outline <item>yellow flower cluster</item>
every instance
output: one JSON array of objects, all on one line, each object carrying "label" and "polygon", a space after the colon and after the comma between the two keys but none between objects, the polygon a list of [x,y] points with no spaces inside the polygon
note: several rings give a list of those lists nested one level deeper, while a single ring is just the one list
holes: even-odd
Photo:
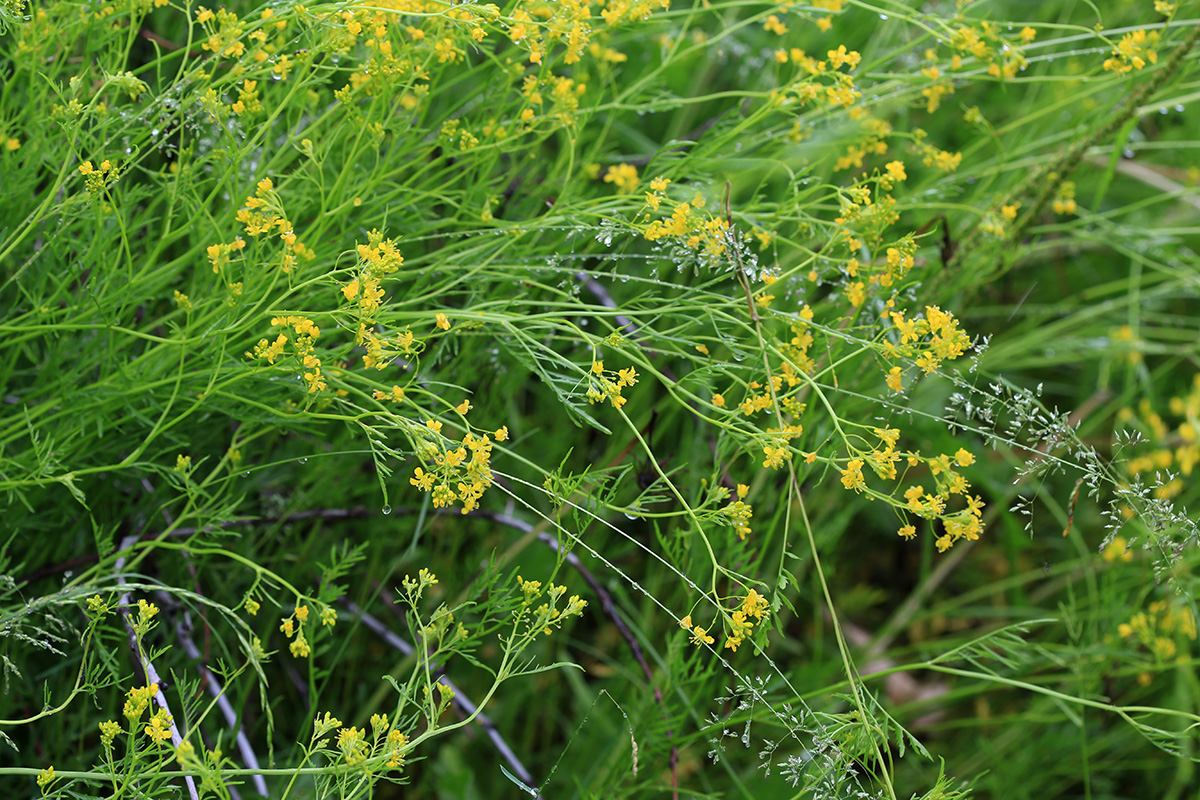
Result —
[{"label": "yellow flower cluster", "polygon": [[[843,44],[836,49],[827,51],[825,60],[818,60],[799,48],[782,48],[775,51],[774,58],[777,64],[792,63],[796,68],[792,79],[779,89],[772,92],[770,98],[773,105],[782,106],[794,102],[803,104],[822,101],[831,105],[851,109],[862,96],[850,73],[861,62],[861,55],[856,51],[848,51]],[[856,118],[862,109],[852,110],[852,116]],[[839,69],[844,66],[848,69],[844,72]]]},{"label": "yellow flower cluster", "polygon": [[[384,353],[385,342],[376,332],[376,317],[381,307],[385,293],[381,285],[382,280],[388,275],[398,271],[404,262],[394,241],[386,238],[377,230],[372,230],[368,235],[368,242],[357,246],[358,263],[354,271],[355,276],[340,289],[346,302],[351,303],[357,320],[356,344],[364,346],[367,352],[362,358],[365,368],[382,369],[391,362],[391,356]],[[413,352],[418,346],[410,331],[397,342],[399,349],[407,353]]]},{"label": "yellow flower cluster", "polygon": [[[974,456],[961,447],[954,457],[944,454],[931,459],[924,459],[935,481],[937,493],[924,496],[924,487],[917,485],[909,488],[905,493],[909,511],[923,518],[940,518],[945,532],[935,542],[940,552],[944,552],[961,539],[976,540],[982,532],[982,512],[984,504],[979,496],[971,496],[967,492],[971,485],[954,467],[968,466],[974,462]],[[945,507],[951,495],[962,495],[967,508],[954,513],[946,514]],[[906,538],[912,537],[902,530],[900,534]]]},{"label": "yellow flower cluster", "polygon": [[1124,35],[1113,49],[1110,57],[1103,62],[1103,69],[1123,75],[1136,70],[1142,70],[1147,63],[1156,64],[1158,59],[1155,47],[1160,37],[1158,31],[1137,30]]},{"label": "yellow flower cluster", "polygon": [[120,177],[120,171],[110,160],[104,159],[98,167],[94,167],[91,161],[86,161],[78,167],[79,172],[84,177],[86,190],[92,194],[100,194],[117,181]]},{"label": "yellow flower cluster", "polygon": [[1186,654],[1179,654],[1177,642],[1182,639],[1193,641],[1197,638],[1196,621],[1189,606],[1169,604],[1163,600],[1150,603],[1146,611],[1139,611],[1126,622],[1118,625],[1118,635],[1125,639],[1134,639],[1152,653],[1158,661],[1168,661],[1175,658],[1186,659]]},{"label": "yellow flower cluster", "polygon": [[229,264],[234,254],[243,251],[247,242],[239,236],[231,243],[219,243],[207,246],[206,251],[214,273],[219,273],[221,269]]},{"label": "yellow flower cluster", "polygon": [[[1168,499],[1178,495],[1185,489],[1185,481],[1192,476],[1200,460],[1200,372],[1193,377],[1192,386],[1187,393],[1169,398],[1167,418],[1155,410],[1149,400],[1143,399],[1135,409],[1127,408],[1118,413],[1118,422],[1138,427],[1145,441],[1125,463],[1125,470],[1131,478],[1143,475],[1149,476],[1154,482],[1153,495],[1156,499]],[[1154,477],[1161,472],[1165,480],[1160,482]],[[1175,474],[1166,480],[1167,471]]]},{"label": "yellow flower cluster", "polygon": [[[707,214],[699,215],[693,212],[705,206],[705,198],[697,192],[689,202],[676,203],[669,218],[653,220],[642,233],[648,241],[670,240],[691,250],[697,250],[707,259],[715,260],[727,252],[728,246],[728,223],[726,219]],[[655,194],[648,195],[647,205],[656,211],[664,198],[657,189]],[[656,186],[652,180],[651,187]]]},{"label": "yellow flower cluster", "polygon": [[[872,154],[881,155],[886,153],[888,149],[886,138],[892,131],[892,125],[884,120],[873,117],[867,117],[859,123],[865,136],[856,143],[849,145],[844,155],[838,158],[833,169],[838,171],[854,168],[861,168],[865,157]],[[904,175],[894,179],[903,180],[908,176]],[[889,177],[893,173],[889,166]],[[884,188],[891,189],[890,184]]]},{"label": "yellow flower cluster", "polygon": [[[247,198],[243,207],[237,213],[237,220],[242,224],[247,235],[256,238],[273,230],[278,231],[279,237],[284,243],[284,249],[280,264],[282,271],[288,274],[297,264],[297,258],[302,257],[307,261],[313,260],[315,254],[296,238],[292,222],[288,220],[284,212],[281,200],[270,178],[264,178],[257,183],[255,193]],[[214,260],[214,270],[218,267]],[[210,247],[210,259],[212,254]]]},{"label": "yellow flower cluster", "polygon": [[1075,214],[1077,207],[1075,197],[1075,184],[1071,181],[1064,181],[1059,184],[1056,194],[1056,196],[1052,202],[1052,208],[1055,214]]},{"label": "yellow flower cluster", "polygon": [[603,180],[616,186],[618,194],[631,194],[636,190],[638,183],[638,176],[636,168],[632,164],[622,163],[613,166],[608,169]]},{"label": "yellow flower cluster", "polygon": [[[540,73],[531,73],[522,81],[521,92],[527,104],[519,116],[522,123],[530,123],[537,117],[556,119],[562,127],[574,127],[580,98],[587,90],[586,84],[576,82],[573,78]],[[630,193],[637,185],[637,169],[629,164],[618,164],[607,172],[604,181],[617,184],[619,193]],[[497,128],[494,120],[482,130],[485,136],[494,134],[499,138],[504,138],[504,128]],[[548,94],[550,102],[545,101]]]},{"label": "yellow flower cluster", "polygon": [[[856,254],[862,253],[863,243],[858,234],[848,229],[844,241],[851,255],[843,265],[845,295],[852,307],[859,308],[865,303],[868,292],[873,292],[876,287],[893,287],[905,278],[914,265],[917,246],[911,234],[893,242],[883,243],[882,233],[894,218],[894,200],[890,195],[884,194],[868,216],[857,216],[850,220],[845,217],[840,218],[843,223],[850,221],[858,223],[872,239],[872,252],[883,252],[884,259],[875,258],[866,262],[860,261]],[[904,174],[903,164],[897,161],[889,163],[888,168],[892,174]],[[887,303],[888,309],[894,305],[894,289],[892,298]]]},{"label": "yellow flower cluster", "polygon": [[[552,583],[544,591],[540,581],[526,581],[519,574],[516,578],[523,596],[520,608],[514,611],[514,617],[518,624],[524,624],[530,639],[534,639],[539,635],[549,635],[570,618],[580,616],[588,603],[577,595],[571,595],[560,609],[559,604],[566,592],[566,586]],[[534,601],[543,597],[549,601],[534,607]]]},{"label": "yellow flower cluster", "polygon": [[1008,225],[1016,219],[1021,203],[1015,201],[1014,203],[1001,205],[998,215],[994,210],[990,210],[986,213],[984,218],[979,224],[979,229],[982,233],[999,238],[1004,238],[1008,233]]},{"label": "yellow flower cluster", "polygon": [[150,603],[143,599],[138,599],[137,604],[138,612],[137,617],[132,624],[135,634],[139,637],[145,636],[150,630],[153,625],[153,618],[159,613],[159,609],[154,604]]},{"label": "yellow flower cluster", "polygon": [[931,64],[921,69],[921,73],[931,81],[931,85],[922,88],[922,94],[926,99],[926,111],[931,114],[940,107],[942,98],[954,92],[954,87],[948,78],[943,77],[940,69],[937,64],[938,60],[936,50],[931,48],[925,51],[925,59]]},{"label": "yellow flower cluster", "polygon": [[214,12],[205,7],[201,6],[196,9],[196,22],[202,26],[209,35],[201,48],[223,58],[236,59],[245,55],[245,43],[241,40],[245,32],[245,23],[239,20],[237,14],[227,10],[223,7]]},{"label": "yellow flower cluster", "polygon": [[[415,468],[410,484],[432,494],[432,502],[436,508],[448,507],[459,501],[462,505],[461,513],[466,514],[476,509],[483,494],[493,483],[490,461],[493,444],[489,434],[476,435],[468,431],[463,438],[461,445],[453,449],[444,446],[444,440],[438,435],[434,441],[426,439],[418,449],[418,456],[424,466]],[[425,425],[436,435],[440,432],[441,423],[430,419]],[[499,442],[507,437],[507,429],[503,428],[494,433]]]},{"label": "yellow flower cluster", "polygon": [[[320,334],[319,328],[306,317],[300,316],[272,317],[271,327],[290,327],[294,330],[296,337],[293,344],[293,356],[305,370],[303,377],[307,387],[307,392],[311,394],[323,391],[328,388],[321,370],[321,361],[315,354],[315,342]],[[267,359],[268,363],[274,365],[276,359],[283,355],[289,340],[288,333],[280,332],[272,343],[265,338],[261,339],[252,350],[245,353],[246,358]]]},{"label": "yellow flower cluster", "polygon": [[1128,562],[1132,560],[1134,556],[1132,550],[1128,549],[1128,542],[1123,536],[1116,536],[1102,552],[1102,556],[1105,561],[1112,562],[1117,561]]},{"label": "yellow flower cluster", "polygon": [[638,376],[636,370],[632,367],[616,371],[605,370],[603,362],[598,360],[593,362],[588,378],[589,384],[586,395],[590,404],[602,403],[606,400],[610,400],[615,408],[622,408],[628,400],[622,394],[623,389],[632,386],[637,383]]},{"label": "yellow flower cluster", "polygon": [[347,765],[351,767],[357,766],[365,762],[370,753],[370,747],[365,740],[365,732],[355,727],[340,729],[336,737],[336,745]]},{"label": "yellow flower cluster", "polygon": [[99,728],[101,735],[101,741],[102,745],[106,750],[110,749],[116,736],[121,732],[121,728],[119,724],[112,720],[107,720],[99,723]]},{"label": "yellow flower cluster", "polygon": [[426,568],[422,567],[415,579],[408,575],[404,577],[401,584],[406,597],[411,604],[415,605],[420,601],[425,589],[439,583],[436,575]]},{"label": "yellow flower cluster", "polygon": [[386,753],[388,758],[384,765],[390,769],[398,768],[404,765],[405,761],[404,755],[407,750],[409,740],[406,734],[396,729],[389,730],[386,742]]},{"label": "yellow flower cluster", "polygon": [[749,522],[753,515],[752,506],[744,501],[749,489],[748,485],[740,483],[737,487],[737,498],[724,508],[721,513],[734,528],[740,540],[744,541],[751,530]]},{"label": "yellow flower cluster", "polygon": [[927,374],[935,372],[943,361],[958,359],[970,345],[969,337],[958,325],[957,319],[949,312],[944,311],[936,306],[927,306],[923,317],[907,318],[904,311],[890,311],[888,315],[897,334],[898,342],[887,342],[884,346],[884,355],[890,358],[914,359],[915,363]]},{"label": "yellow flower cluster", "polygon": [[[811,5],[813,8],[827,13],[831,15],[841,12],[843,7],[843,0],[812,0]],[[832,22],[829,16],[821,16],[816,19],[815,23],[821,32],[827,32],[832,26]]]},{"label": "yellow flower cluster", "polygon": [[[311,654],[311,644],[305,633],[306,625],[310,615],[309,606],[299,603],[294,609],[292,614],[281,620],[280,629],[288,639],[292,640],[288,648],[295,658],[305,658]],[[336,622],[336,611],[327,605],[320,613],[320,621],[322,626],[334,626]]]},{"label": "yellow flower cluster", "polygon": [[171,739],[172,735],[171,726],[173,722],[173,717],[163,708],[159,708],[150,718],[147,725],[144,729],[144,733],[153,741],[161,744]]},{"label": "yellow flower cluster", "polygon": [[961,165],[962,157],[960,152],[953,153],[939,149],[925,141],[929,134],[925,130],[918,128],[913,131],[914,145],[923,158],[923,163],[927,166],[935,166],[948,172],[953,172]]},{"label": "yellow flower cluster", "polygon": [[732,613],[728,622],[729,630],[724,647],[735,652],[745,639],[752,635],[755,622],[761,623],[769,613],[769,606],[765,598],[758,594],[756,590],[750,589],[737,610]]},{"label": "yellow flower cluster", "polygon": [[[885,427],[873,429],[880,444],[872,450],[855,454],[845,462],[840,477],[843,488],[857,493],[868,492],[874,497],[887,500],[899,511],[905,511],[925,519],[941,521],[945,532],[934,542],[941,553],[961,539],[976,540],[982,532],[982,512],[984,505],[982,498],[968,494],[971,485],[958,469],[975,463],[974,455],[962,447],[954,455],[944,454],[929,458],[912,451],[898,451],[896,447],[901,433],[898,429]],[[900,477],[897,467],[902,462],[911,468],[924,464],[935,481],[935,493],[927,494],[923,486],[916,483],[904,491],[902,502],[891,495],[869,490],[863,467],[868,467],[882,480],[894,481]],[[953,495],[962,496],[965,507],[959,511],[947,513],[947,505]],[[911,539],[916,536],[916,527],[906,523],[897,532],[902,538]]]},{"label": "yellow flower cluster", "polygon": [[257,113],[263,111],[263,105],[260,99],[257,86],[258,82],[254,80],[244,79],[238,91],[238,98],[230,107],[234,114],[240,115]]},{"label": "yellow flower cluster", "polygon": [[[769,613],[769,604],[755,589],[751,589],[738,605],[724,620],[724,626],[727,630],[724,647],[735,652],[745,640],[753,635],[755,623],[761,623]],[[679,621],[680,627],[690,633],[690,641],[697,646],[715,644],[715,638],[710,634],[708,629],[694,623],[690,614]]]},{"label": "yellow flower cluster", "polygon": [[991,77],[1011,79],[1028,64],[1023,52],[1023,45],[1031,43],[1036,37],[1036,29],[1026,26],[1014,35],[1004,36],[997,24],[986,20],[979,22],[977,27],[960,26],[951,37],[950,46],[956,51],[950,63],[953,69],[961,68],[964,57],[972,57],[979,63],[986,65],[987,72]]},{"label": "yellow flower cluster", "polygon": [[143,687],[134,687],[127,692],[127,698],[124,705],[123,714],[132,723],[136,723],[148,707],[151,698],[158,694],[158,686],[156,682]]},{"label": "yellow flower cluster", "polygon": [[404,766],[406,753],[409,749],[409,739],[404,732],[392,726],[386,714],[375,714],[370,717],[371,733],[368,743],[366,730],[355,727],[341,727],[341,721],[327,713],[321,718],[317,718],[312,737],[319,742],[324,735],[338,727],[334,742],[338,754],[347,766],[354,767],[361,765],[373,758],[385,758],[384,766],[390,770]]}]

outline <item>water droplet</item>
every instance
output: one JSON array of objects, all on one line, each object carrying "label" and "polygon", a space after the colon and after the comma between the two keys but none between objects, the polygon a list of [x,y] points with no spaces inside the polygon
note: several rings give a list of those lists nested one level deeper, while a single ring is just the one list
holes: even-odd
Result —
[{"label": "water droplet", "polygon": [[248,478],[250,474],[250,472],[248,471],[242,473],[242,477],[244,478]]},{"label": "water droplet", "polygon": [[385,505],[381,510],[384,515],[390,515],[392,509],[390,505]]},{"label": "water droplet", "polygon": [[300,463],[303,464],[307,463],[308,462],[308,458],[306,457],[304,457],[300,459]]},{"label": "water droplet", "polygon": [[887,20],[888,18],[889,17],[885,14],[880,14],[879,17],[882,20]]}]

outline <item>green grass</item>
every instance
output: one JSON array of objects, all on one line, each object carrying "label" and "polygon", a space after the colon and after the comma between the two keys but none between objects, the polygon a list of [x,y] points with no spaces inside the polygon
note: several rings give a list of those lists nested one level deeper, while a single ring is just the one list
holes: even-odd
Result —
[{"label": "green grass", "polygon": [[1195,794],[1197,505],[1200,420],[1197,5],[1143,3],[792,4],[733,2],[231,5],[4,3],[0,38],[0,593],[0,787],[6,796],[109,797],[619,797],[1187,797]]}]

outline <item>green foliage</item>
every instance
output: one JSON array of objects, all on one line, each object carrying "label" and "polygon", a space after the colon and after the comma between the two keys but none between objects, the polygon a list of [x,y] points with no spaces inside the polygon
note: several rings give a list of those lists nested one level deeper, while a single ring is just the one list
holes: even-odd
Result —
[{"label": "green foliage", "polygon": [[232,4],[217,9],[135,0],[110,4],[0,5],[0,485],[5,533],[0,551],[0,742],[4,796],[167,797],[785,796],[846,797],[1183,796],[1195,776],[1195,580],[1200,422],[1197,251],[1196,5],[948,3],[585,2]]}]

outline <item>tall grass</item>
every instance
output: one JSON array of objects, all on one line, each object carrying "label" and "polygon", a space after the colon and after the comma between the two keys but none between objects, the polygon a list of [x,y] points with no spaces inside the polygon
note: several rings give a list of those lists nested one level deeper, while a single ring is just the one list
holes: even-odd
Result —
[{"label": "tall grass", "polygon": [[15,796],[169,797],[813,796],[817,797],[1186,796],[1194,782],[1196,486],[1200,405],[1197,333],[1196,5],[1007,4],[573,2],[181,5],[159,2],[28,5],[7,0],[0,39],[0,385],[0,530],[3,785]]}]

